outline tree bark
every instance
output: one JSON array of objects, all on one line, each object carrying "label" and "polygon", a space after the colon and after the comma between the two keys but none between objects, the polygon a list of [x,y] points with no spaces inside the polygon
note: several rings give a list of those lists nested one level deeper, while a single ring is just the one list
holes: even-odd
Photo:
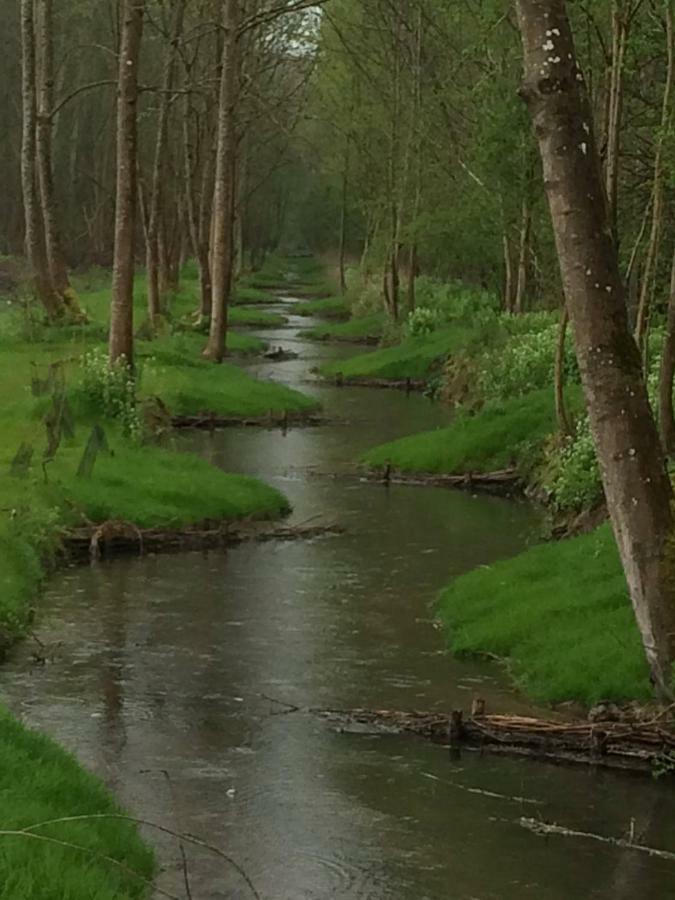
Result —
[{"label": "tree bark", "polygon": [[73,318],[81,319],[82,315],[77,296],[70,283],[64,255],[58,219],[58,211],[53,177],[52,140],[54,121],[52,113],[53,108],[54,82],[53,35],[54,31],[53,0],[38,0],[37,30],[38,40],[38,105],[36,145],[47,263],[53,288]]},{"label": "tree bark", "polygon": [[675,376],[675,251],[672,259],[666,333],[662,352],[659,382],[659,421],[661,438],[664,450],[667,456],[672,456],[675,452],[675,413],[673,401],[673,384]]},{"label": "tree bark", "polygon": [[675,80],[675,56],[672,0],[666,0],[667,72],[663,95],[660,129],[656,139],[656,148],[653,173],[652,210],[651,231],[643,271],[635,334],[639,347],[643,349],[646,340],[651,304],[652,278],[655,272],[659,245],[663,211],[664,171],[664,154],[667,133],[672,119],[672,97]]},{"label": "tree bark", "polygon": [[346,271],[346,249],[347,227],[347,208],[349,185],[350,151],[350,140],[347,138],[344,154],[341,200],[340,221],[339,254],[339,273],[340,291],[343,296],[347,290]]},{"label": "tree bark", "polygon": [[512,257],[510,241],[507,232],[505,231],[502,238],[503,246],[504,270],[504,299],[503,303],[505,312],[510,313],[514,313],[514,293]]},{"label": "tree bark", "polygon": [[217,362],[222,361],[226,351],[226,339],[234,257],[234,210],[236,190],[237,114],[239,83],[238,37],[239,17],[239,0],[225,0],[223,12],[223,55],[218,114],[216,169],[212,224],[211,264],[212,268],[212,305],[209,338],[202,356]]},{"label": "tree bark", "polygon": [[117,95],[117,146],[113,276],[109,344],[110,361],[114,362],[123,357],[129,366],[133,366],[133,303],[137,168],[137,123],[138,77],[145,5],[144,0],[125,0],[123,11]]},{"label": "tree bark", "polygon": [[564,385],[564,372],[566,336],[569,322],[569,316],[566,305],[563,303],[561,314],[556,352],[554,375],[554,385],[556,416],[559,430],[564,436],[571,437],[573,433],[573,429],[568,412],[565,400]]},{"label": "tree bark", "polygon": [[674,590],[667,560],[673,529],[672,491],[643,377],[638,349],[630,333],[616,246],[612,238],[584,78],[576,60],[575,48],[564,0],[515,0],[525,57],[525,72],[522,93],[529,107],[538,139],[564,289],[608,507],[653,682],[660,696],[670,696],[675,628]]},{"label": "tree bark", "polygon": [[[148,210],[148,220],[146,254],[148,316],[150,323],[154,324],[161,313],[161,297],[162,293],[160,281],[161,255],[160,250],[160,217],[162,209],[162,190],[165,171],[165,157],[168,135],[170,104],[171,99],[170,95],[179,43],[182,32],[185,6],[185,0],[175,0],[174,20],[172,24],[170,44],[166,49],[161,85],[160,100]],[[166,266],[164,272],[166,276]]]},{"label": "tree bark", "polygon": [[607,150],[605,170],[605,180],[610,222],[615,240],[618,242],[618,193],[623,110],[625,58],[628,40],[628,27],[627,14],[622,7],[621,0],[613,0],[612,11],[612,63],[610,77],[609,106],[607,128]]},{"label": "tree bark", "polygon": [[528,194],[530,189],[528,180],[522,202],[520,235],[519,242],[517,275],[514,302],[514,313],[519,314],[524,313],[527,290],[528,272],[528,263],[530,244],[531,218],[531,208]]},{"label": "tree bark", "polygon": [[44,247],[43,223],[36,190],[37,181],[35,164],[37,152],[36,129],[36,60],[34,0],[21,0],[22,80],[22,129],[21,174],[25,227],[25,248],[36,294],[50,320],[58,319],[64,313],[64,305],[53,286]]}]

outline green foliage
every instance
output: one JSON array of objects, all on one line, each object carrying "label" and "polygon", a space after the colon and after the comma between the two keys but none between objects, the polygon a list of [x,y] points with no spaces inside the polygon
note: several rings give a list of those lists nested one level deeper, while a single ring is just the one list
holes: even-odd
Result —
[{"label": "green foliage", "polygon": [[610,526],[606,525],[590,535],[536,547],[513,559],[475,570],[453,582],[441,597],[439,614],[446,627],[450,648],[457,653],[489,653],[505,659],[517,684],[538,702],[577,700],[590,706],[602,699],[620,700],[633,699],[646,700],[652,695],[649,674]]},{"label": "green foliage", "polygon": [[[556,349],[559,337],[559,325],[547,314],[532,314],[518,317],[504,316],[499,320],[507,333],[506,339],[483,355],[479,363],[478,388],[484,399],[504,399],[516,395],[520,396],[553,384]],[[565,383],[579,382],[579,375],[572,341],[569,337],[566,342],[564,369]]]},{"label": "green foliage", "polygon": [[81,361],[81,388],[90,405],[91,409],[107,418],[120,421],[124,434],[137,441],[141,435],[141,425],[137,408],[137,379],[126,361],[122,356],[112,364],[103,348],[96,348],[84,354]]},{"label": "green foliage", "polygon": [[431,334],[436,331],[441,327],[443,321],[443,317],[438,309],[432,309],[422,306],[418,306],[415,310],[409,313],[406,325],[406,331],[409,336],[415,337],[419,337]]},{"label": "green foliage", "polygon": [[306,329],[301,332],[302,337],[322,341],[336,341],[372,343],[376,343],[382,338],[385,326],[386,315],[381,312],[365,316],[354,317],[346,322],[328,323],[316,326],[310,329]]},{"label": "green foliage", "polygon": [[314,316],[330,318],[347,318],[351,312],[344,299],[331,297],[314,300],[308,302],[295,304],[293,307],[293,312],[298,315],[306,317]]},{"label": "green foliage", "polygon": [[577,422],[575,433],[572,437],[560,439],[549,449],[543,471],[542,484],[555,508],[561,511],[578,511],[593,507],[602,500],[603,492],[599,467],[587,416]]}]

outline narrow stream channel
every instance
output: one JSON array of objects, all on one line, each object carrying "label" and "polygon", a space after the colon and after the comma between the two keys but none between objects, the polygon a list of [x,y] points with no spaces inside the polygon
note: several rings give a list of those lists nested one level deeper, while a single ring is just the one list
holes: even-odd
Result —
[{"label": "narrow stream channel", "polygon": [[[39,636],[55,649],[53,663],[34,669],[26,644],[3,671],[2,698],[29,724],[49,732],[104,778],[125,805],[143,817],[200,836],[222,848],[242,865],[265,900],[575,900],[582,898],[648,900],[675,897],[675,864],[584,840],[538,838],[518,825],[520,816],[538,817],[584,831],[624,837],[631,827],[644,844],[675,850],[675,803],[671,786],[644,779],[471,754],[453,760],[440,748],[411,737],[341,735],[310,715],[288,712],[277,700],[303,707],[361,706],[445,710],[480,693],[492,711],[528,711],[498,666],[454,660],[444,653],[442,635],[432,627],[431,600],[454,575],[519,552],[536,536],[537,516],[525,505],[445,490],[365,484],[349,474],[360,451],[386,439],[444,424],[449,412],[418,395],[307,383],[309,369],[323,358],[354,350],[313,344],[296,335],[311,322],[290,316],[291,327],[263,334],[271,343],[295,350],[302,358],[285,363],[249,364],[249,369],[318,395],[337,424],[288,432],[236,429],[181,438],[181,443],[228,470],[255,474],[282,489],[294,504],[293,521],[335,521],[347,528],[343,536],[307,542],[248,545],[225,553],[192,553],[121,560],[63,571],[50,582],[39,623]],[[251,893],[238,874],[215,857],[188,849],[194,900],[249,900]],[[153,835],[163,867],[159,885],[182,896],[182,871],[176,843]]]}]

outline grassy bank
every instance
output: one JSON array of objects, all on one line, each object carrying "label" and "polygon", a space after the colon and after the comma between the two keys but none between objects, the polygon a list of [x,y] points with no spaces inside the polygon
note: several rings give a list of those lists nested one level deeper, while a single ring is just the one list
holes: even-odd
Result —
[{"label": "grassy bank", "polygon": [[293,307],[293,312],[298,315],[305,317],[319,317],[339,319],[345,319],[349,317],[350,313],[349,308],[343,299],[337,298],[324,298],[296,304]]},{"label": "grassy bank", "polygon": [[492,654],[506,661],[517,684],[537,701],[555,702],[576,700],[588,706],[602,699],[648,699],[652,694],[647,668],[616,547],[608,524],[590,534],[565,541],[536,546],[514,559],[483,567],[455,580],[443,594],[438,612],[447,629],[449,645],[454,653]]},{"label": "grassy bank", "polygon": [[303,331],[302,336],[313,340],[362,343],[378,343],[382,337],[385,324],[385,316],[382,312],[360,317],[354,317],[345,322],[332,323],[328,322]]},{"label": "grassy bank", "polygon": [[326,364],[321,369],[321,374],[327,377],[334,377],[340,375],[347,381],[355,381],[373,379],[403,380],[408,378],[416,380],[426,380],[438,373],[448,356],[471,345],[472,341],[480,338],[480,329],[467,324],[458,324],[439,330],[430,335],[406,337],[399,344],[357,355],[346,360],[340,360]]},{"label": "grassy bank", "polygon": [[[117,820],[95,820],[47,825],[35,830],[45,841],[21,836],[3,836],[0,855],[0,897],[13,900],[45,900],[56,897],[71,900],[137,900],[149,896],[149,891],[142,879],[152,879],[155,867],[153,854],[143,842],[132,824]],[[75,759],[47,738],[25,728],[0,708],[0,795],[2,799],[2,829],[17,830],[64,817],[107,814],[114,815],[122,812],[98,780],[82,769]],[[59,845],[58,841],[86,848],[86,852]],[[121,867],[126,867],[142,877],[135,878]],[[104,860],[103,855],[120,864]]]}]

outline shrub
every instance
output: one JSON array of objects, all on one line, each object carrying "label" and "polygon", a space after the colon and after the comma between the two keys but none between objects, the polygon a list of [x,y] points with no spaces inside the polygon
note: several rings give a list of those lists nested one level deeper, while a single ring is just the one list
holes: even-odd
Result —
[{"label": "shrub", "polygon": [[141,425],[138,413],[136,392],[137,381],[123,357],[111,364],[104,350],[97,348],[85,354],[82,359],[82,389],[87,399],[94,408],[102,411],[105,416],[119,421],[125,434],[135,439],[140,437]]},{"label": "shrub", "polygon": [[[550,318],[546,315],[537,322],[521,323],[516,328],[516,333],[510,336],[501,347],[493,348],[482,356],[478,379],[479,387],[485,399],[506,399],[513,396],[519,396],[552,385],[559,328],[558,324],[549,324]],[[567,338],[565,350],[564,375],[566,382],[578,382],[579,374],[571,339]],[[506,324],[507,329],[513,327],[510,322]],[[538,330],[541,325],[546,326]]]},{"label": "shrub", "polygon": [[548,493],[555,508],[561,511],[571,511],[591,508],[601,500],[603,495],[600,473],[590,428],[588,417],[584,417],[577,424],[574,435],[563,440],[550,450],[547,457],[546,472],[543,479],[543,486]]},{"label": "shrub", "polygon": [[409,335],[414,337],[427,335],[432,333],[438,329],[444,321],[438,309],[431,309],[427,307],[420,306],[410,313],[409,313],[406,325],[406,330]]}]

